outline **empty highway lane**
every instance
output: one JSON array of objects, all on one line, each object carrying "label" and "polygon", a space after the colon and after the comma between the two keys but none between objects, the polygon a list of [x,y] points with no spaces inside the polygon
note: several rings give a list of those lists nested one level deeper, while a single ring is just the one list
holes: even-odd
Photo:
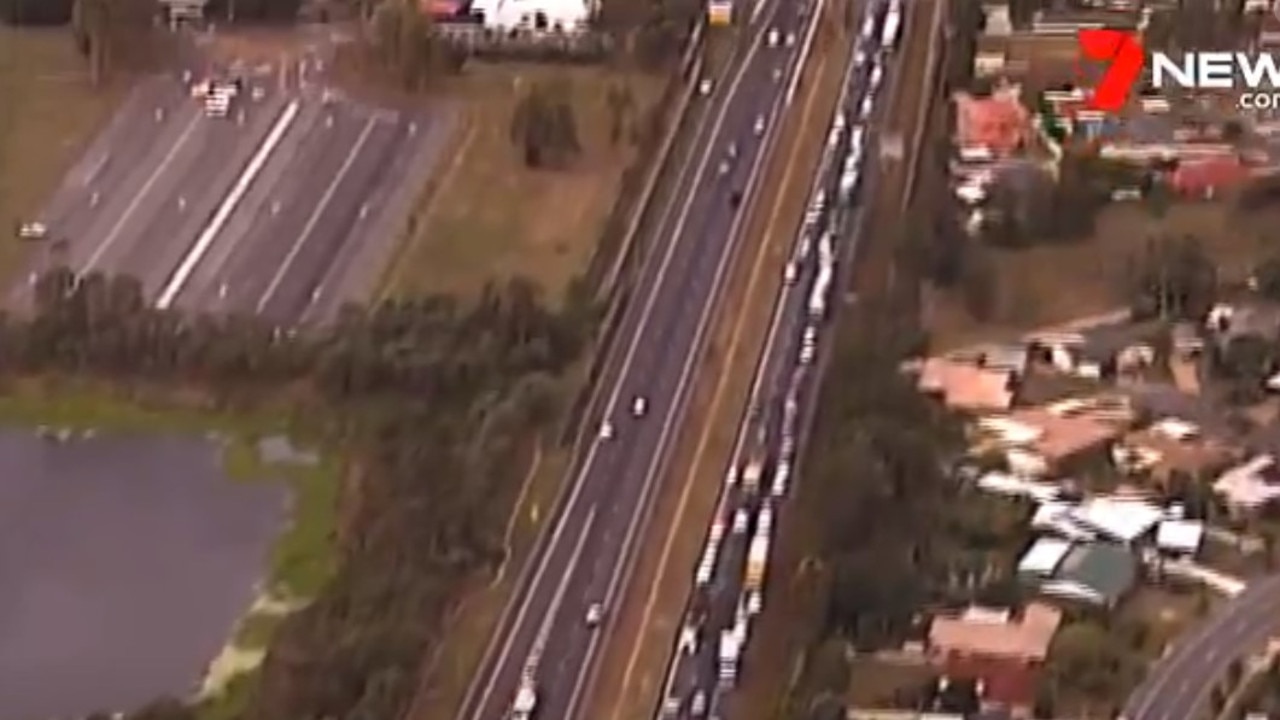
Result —
[{"label": "empty highway lane", "polygon": [[[626,582],[651,495],[682,423],[684,407],[710,316],[728,268],[781,105],[784,82],[799,50],[794,42],[766,48],[763,28],[776,26],[783,35],[800,34],[807,3],[767,3],[751,43],[709,100],[708,119],[699,129],[693,146],[697,149],[678,180],[672,211],[659,224],[653,257],[648,257],[619,328],[617,351],[607,364],[599,386],[608,395],[599,426],[611,429],[593,440],[551,517],[550,534],[542,537],[513,595],[514,604],[502,621],[462,710],[461,720],[498,720],[507,716],[523,678],[530,677],[539,695],[535,717],[574,720],[585,710],[581,705],[596,662],[599,641],[606,635]],[[601,627],[590,628],[585,620],[590,606],[601,603],[605,616]],[[633,413],[635,399],[645,399],[644,412]]]},{"label": "empty highway lane", "polygon": [[[359,256],[366,279],[376,277],[396,235],[390,212],[404,213],[402,203],[393,209],[387,199],[411,173],[406,158],[434,163],[434,153],[424,157],[424,146],[438,147],[447,124],[440,118],[388,112],[318,92],[282,92],[273,84],[248,82],[225,117],[211,117],[178,78],[157,77],[139,86],[71,173],[39,218],[49,230],[23,282],[10,297],[19,303],[29,298],[30,281],[43,268],[64,264],[77,272],[125,273],[138,277],[148,298],[162,306],[197,311],[257,313],[282,326],[327,319],[346,300],[359,300],[370,283],[347,281],[353,270],[339,265]],[[374,253],[349,246],[382,245]]]}]

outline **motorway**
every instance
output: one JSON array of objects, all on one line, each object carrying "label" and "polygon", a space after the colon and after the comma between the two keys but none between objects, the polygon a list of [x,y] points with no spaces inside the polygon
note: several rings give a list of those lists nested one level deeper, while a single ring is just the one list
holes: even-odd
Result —
[{"label": "motorway", "polygon": [[[608,394],[602,417],[592,418],[614,430],[592,440],[580,465],[571,475],[551,517],[550,531],[540,537],[462,707],[462,720],[496,720],[507,717],[521,682],[530,677],[539,692],[535,717],[574,720],[594,670],[600,638],[607,636],[634,560],[635,540],[643,529],[655,485],[661,478],[691,390],[690,378],[701,354],[705,332],[715,307],[777,125],[787,78],[796,69],[797,42],[769,48],[763,41],[766,27],[778,29],[783,36],[804,34],[807,3],[763,0],[747,46],[707,101],[710,106],[691,146],[697,149],[678,178],[670,210],[658,223],[654,254],[645,261],[635,294],[624,313],[618,333],[620,351],[608,360],[599,387]],[[593,602],[605,607],[604,625],[592,629],[583,621]],[[633,399],[643,396],[648,406],[642,417],[632,416]],[[735,208],[734,195],[741,193],[741,205]],[[765,120],[761,133],[755,131],[759,119]]]},{"label": "motorway", "polygon": [[131,274],[140,281],[147,299],[162,307],[229,313],[256,313],[282,326],[328,319],[345,300],[362,298],[380,271],[362,246],[373,238],[391,248],[390,216],[404,216],[404,185],[412,163],[431,162],[446,133],[446,123],[366,107],[317,90],[285,86],[274,72],[251,75],[226,117],[209,117],[178,76],[155,77],[139,85],[76,165],[38,218],[48,229],[48,237],[10,301],[20,305],[29,299],[32,280],[41,269],[62,264],[79,273]]},{"label": "motorway", "polygon": [[[712,523],[727,528],[709,582],[693,587],[684,628],[676,645],[656,718],[693,718],[694,697],[705,697],[710,717],[728,718],[742,709],[729,702],[741,671],[724,672],[718,651],[722,633],[749,632],[752,617],[762,609],[769,593],[767,572],[764,596],[753,604],[744,585],[747,549],[763,509],[768,507],[775,529],[777,512],[796,476],[798,448],[812,422],[823,362],[816,365],[801,361],[804,334],[810,333],[823,346],[824,318],[804,302],[813,295],[822,259],[811,250],[824,234],[834,239],[836,263],[846,267],[853,264],[869,222],[866,198],[898,206],[902,187],[880,187],[877,161],[863,153],[864,177],[851,202],[824,202],[838,196],[841,168],[850,147],[849,131],[839,135],[836,143],[829,142],[815,174],[809,207],[792,251],[792,261],[799,271],[793,284],[783,284],[775,301],[773,318],[755,372],[753,386]],[[899,96],[920,97],[913,91],[901,92],[899,77],[904,71],[893,52],[877,54],[873,42],[864,38],[856,42],[847,67],[837,111],[851,124],[864,127],[871,148],[879,138],[889,96],[899,110]],[[862,8],[862,22],[871,22],[876,35],[883,30],[886,2],[874,0]],[[754,490],[743,485],[745,467],[753,462],[762,462],[765,470],[761,486]],[[869,118],[855,120],[864,99],[870,97],[877,108]],[[869,80],[870,72],[878,64],[887,80],[877,88]],[[898,42],[902,54],[917,50],[919,36]],[[842,282],[824,290],[833,302],[843,298]],[[745,527],[735,522],[735,517],[745,513],[749,520]],[[930,22],[917,16],[916,25]],[[784,466],[783,479],[779,482],[779,469]]]},{"label": "motorway", "polygon": [[1252,583],[1240,594],[1223,605],[1202,625],[1176,642],[1164,657],[1151,669],[1143,682],[1131,695],[1121,715],[1124,720],[1194,720],[1209,709],[1211,689],[1216,682],[1224,678],[1231,663],[1261,650],[1272,637],[1280,634],[1280,577],[1273,576]]}]

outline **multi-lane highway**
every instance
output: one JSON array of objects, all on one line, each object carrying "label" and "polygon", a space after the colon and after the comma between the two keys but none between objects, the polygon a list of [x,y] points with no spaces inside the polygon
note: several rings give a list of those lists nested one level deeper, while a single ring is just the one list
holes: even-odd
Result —
[{"label": "multi-lane highway", "polygon": [[1273,576],[1253,583],[1243,592],[1222,606],[1201,626],[1177,641],[1166,655],[1150,671],[1144,681],[1129,698],[1122,713],[1123,720],[1194,720],[1207,711],[1212,687],[1224,678],[1231,663],[1261,650],[1269,639],[1280,633],[1280,614],[1277,610],[1277,599],[1280,595],[1280,577]]},{"label": "multi-lane highway", "polygon": [[738,669],[722,655],[725,634],[733,636],[735,645],[746,640],[750,619],[764,607],[759,588],[747,587],[749,546],[759,537],[771,537],[776,509],[789,490],[804,418],[813,411],[816,374],[813,361],[830,301],[837,296],[833,270],[838,252],[848,262],[858,239],[861,213],[859,198],[874,190],[863,178],[864,156],[889,56],[879,51],[892,47],[892,41],[881,42],[887,2],[875,1],[863,6],[863,28],[849,58],[830,136],[814,178],[809,205],[792,250],[789,270],[774,305],[773,315],[737,439],[708,542],[713,562],[709,575],[696,578],[685,626],[674,652],[658,714],[658,718],[690,718],[702,713],[725,718],[725,698],[735,685]]},{"label": "multi-lane highway", "polygon": [[401,186],[414,162],[430,162],[445,133],[444,123],[366,107],[322,91],[283,87],[275,81],[277,74],[243,75],[247,80],[224,116],[211,116],[205,103],[191,96],[190,85],[200,77],[193,72],[181,77],[156,77],[140,85],[67,177],[38,220],[48,229],[22,285],[14,289],[10,299],[20,303],[28,296],[31,279],[41,268],[63,264],[77,272],[125,273],[139,278],[148,299],[163,307],[210,311],[258,313],[281,325],[327,318],[343,300],[359,298],[379,272],[373,259],[362,254],[362,267],[350,267],[349,259],[366,240],[390,244],[392,234],[385,232],[388,214],[402,213]]},{"label": "multi-lane highway", "polygon": [[[599,385],[607,397],[599,423],[602,430],[572,473],[550,521],[550,530],[538,542],[463,706],[460,720],[497,720],[508,716],[521,684],[530,682],[537,694],[535,717],[574,720],[584,709],[580,705],[594,670],[600,639],[610,631],[612,612],[625,586],[650,501],[682,421],[692,375],[749,207],[776,128],[788,77],[793,73],[799,48],[795,38],[803,35],[809,15],[806,3],[762,0],[748,43],[709,98],[693,146],[696,150],[678,179],[670,210],[657,224],[655,250],[646,262],[619,328],[618,352],[607,362]],[[586,620],[589,607],[598,603],[604,612],[602,624],[590,627]],[[768,29],[777,29],[777,47],[768,42]]]}]

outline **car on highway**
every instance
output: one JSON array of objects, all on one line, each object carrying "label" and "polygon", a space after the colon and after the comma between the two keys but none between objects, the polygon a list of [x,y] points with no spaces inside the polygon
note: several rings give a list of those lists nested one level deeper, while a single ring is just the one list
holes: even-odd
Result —
[{"label": "car on highway", "polygon": [[47,237],[47,228],[42,222],[25,222],[19,226],[16,233],[18,238],[24,240],[41,240]]},{"label": "car on highway", "polygon": [[789,286],[795,284],[798,274],[797,265],[793,262],[788,262],[784,271],[784,283]]},{"label": "car on highway", "polygon": [[690,716],[693,718],[704,718],[707,710],[707,696],[706,691],[700,689],[694,694],[690,704]]},{"label": "car on highway", "polygon": [[711,94],[713,87],[713,81],[709,78],[703,78],[699,84],[699,94],[703,96],[707,96]]},{"label": "car on highway", "polygon": [[609,440],[613,438],[615,434],[613,425],[610,421],[606,420],[600,424],[599,438],[603,440]]},{"label": "car on highway", "polygon": [[841,132],[847,127],[847,119],[844,112],[837,112],[833,121],[833,129]]},{"label": "car on highway", "polygon": [[790,48],[794,46],[797,38],[795,33],[787,33],[785,45]]},{"label": "car on highway", "polygon": [[732,533],[739,535],[747,533],[749,522],[749,513],[745,508],[741,508],[735,512],[732,527]]},{"label": "car on highway", "polygon": [[636,396],[633,401],[632,406],[632,415],[637,418],[643,417],[647,411],[647,399],[642,396]]},{"label": "car on highway", "polygon": [[864,121],[869,119],[874,109],[875,97],[874,93],[868,92],[862,99],[859,109],[859,119]]},{"label": "car on highway", "polygon": [[868,77],[869,86],[873,89],[878,88],[883,78],[884,69],[878,62],[872,68]]},{"label": "car on highway", "polygon": [[816,354],[816,337],[810,333],[813,328],[807,328],[803,339],[799,357],[800,364],[806,365],[811,364],[815,358]]},{"label": "car on highway", "polygon": [[854,60],[855,68],[860,69],[865,66],[868,60],[868,56],[864,49],[863,50],[860,46],[855,52]]},{"label": "car on highway", "polygon": [[870,40],[875,36],[876,26],[876,21],[874,17],[868,14],[864,19],[859,35],[860,40]]},{"label": "car on highway", "polygon": [[763,609],[763,597],[761,592],[754,590],[748,592],[744,600],[744,608],[748,616],[758,616]]},{"label": "car on highway", "polygon": [[776,28],[771,28],[767,34],[766,41],[769,47],[777,47],[781,40],[781,32]]},{"label": "car on highway", "polygon": [[591,628],[595,628],[599,626],[603,619],[604,611],[603,606],[600,602],[595,602],[590,605],[587,610],[585,620],[587,627]]},{"label": "car on highway", "polygon": [[718,170],[718,174],[721,176],[727,175],[730,169],[730,164],[728,160],[722,160],[719,165]]},{"label": "car on highway", "polygon": [[766,123],[765,115],[761,115],[757,115],[753,127],[753,133],[757,136],[764,134]]},{"label": "car on highway", "polygon": [[681,705],[679,698],[673,697],[668,697],[664,703],[663,708],[663,717],[673,719],[678,717]]}]

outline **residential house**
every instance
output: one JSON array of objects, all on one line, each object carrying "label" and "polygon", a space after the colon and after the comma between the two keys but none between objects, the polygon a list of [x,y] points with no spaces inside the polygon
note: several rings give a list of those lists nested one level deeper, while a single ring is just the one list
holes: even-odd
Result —
[{"label": "residential house", "polygon": [[1271,454],[1256,456],[1245,462],[1224,472],[1213,484],[1213,489],[1233,513],[1246,513],[1263,509],[1280,498],[1280,468]]},{"label": "residential house", "polygon": [[1011,371],[982,367],[972,363],[943,358],[930,358],[923,362],[918,380],[918,386],[921,391],[937,397],[949,408],[966,412],[1008,411],[1013,399],[1014,375]]},{"label": "residential house", "polygon": [[927,646],[931,662],[940,669],[943,677],[953,681],[974,681],[980,688],[978,695],[984,709],[1005,708],[1015,717],[1029,716],[1035,697],[1039,674],[1062,619],[1061,611],[1045,603],[1033,602],[1018,611],[971,607],[957,616],[935,618],[930,627]]},{"label": "residential house", "polygon": [[1131,418],[1126,409],[1105,405],[1093,405],[1084,399],[1069,407],[1063,407],[1061,403],[1055,405],[1016,409],[1004,416],[991,416],[980,419],[977,425],[980,436],[997,449],[1003,450],[1011,470],[1018,474],[1032,476],[1045,476],[1067,472],[1071,467],[1092,457],[1104,457],[1111,443],[1122,436]]},{"label": "residential house", "polygon": [[1219,440],[1205,436],[1195,424],[1171,417],[1156,422],[1149,427],[1129,434],[1120,442],[1114,455],[1118,467],[1128,472],[1145,473],[1160,487],[1167,489],[1169,478],[1176,473],[1184,473],[1192,478],[1200,478],[1228,468],[1237,457],[1237,451]]},{"label": "residential house", "polygon": [[1018,576],[1023,582],[1038,588],[1041,593],[1047,596],[1084,602],[1105,607],[1114,607],[1138,580],[1138,557],[1126,547],[1103,542],[1079,542],[1044,536],[1035,541],[1018,562]]}]

